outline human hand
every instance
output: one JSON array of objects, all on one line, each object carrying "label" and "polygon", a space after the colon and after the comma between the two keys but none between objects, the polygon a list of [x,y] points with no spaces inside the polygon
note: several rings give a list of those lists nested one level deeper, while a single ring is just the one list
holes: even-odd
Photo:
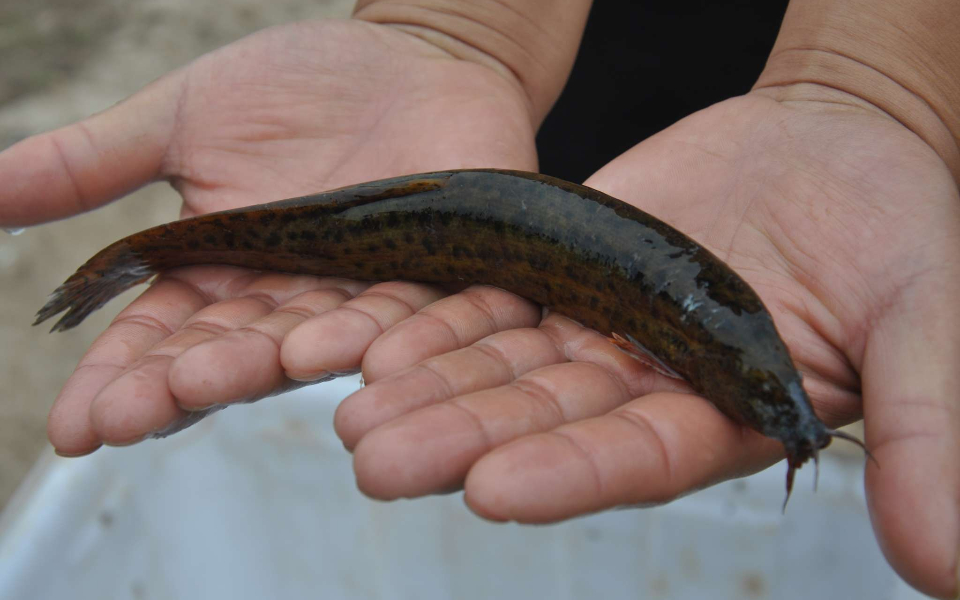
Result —
[{"label": "human hand", "polygon": [[[0,178],[8,184],[0,194],[0,222],[6,226],[30,225],[91,209],[150,181],[167,178],[183,196],[186,216],[324,190],[346,184],[430,169],[483,166],[536,169],[533,133],[547,97],[531,98],[521,84],[491,67],[455,58],[451,53],[400,29],[354,20],[296,24],[264,31],[210,54],[156,82],[124,102],[81,123],[26,140],[0,154]],[[197,267],[166,274],[118,317],[89,350],[55,402],[47,426],[56,451],[67,456],[88,453],[103,443],[127,444],[189,424],[213,405],[262,397],[332,372],[357,370],[366,345],[384,328],[446,294],[430,286],[395,283],[373,285],[338,280],[265,274],[225,267]],[[300,324],[301,331],[287,339],[282,360],[279,341]]]},{"label": "human hand", "polygon": [[[958,387],[960,323],[952,308],[960,286],[960,198],[950,172],[940,157],[913,132],[848,95],[814,85],[762,89],[699,112],[630,150],[596,174],[587,184],[634,204],[691,235],[732,265],[762,296],[802,373],[816,411],[830,427],[865,416],[867,443],[883,469],[867,466],[867,495],[878,536],[893,565],[913,584],[938,592],[954,584],[960,475],[952,467],[960,448],[952,394]],[[335,425],[346,446],[354,451],[357,483],[366,494],[383,499],[418,496],[465,487],[466,504],[485,518],[526,522],[554,521],[615,506],[661,503],[712,483],[758,470],[783,457],[780,445],[737,425],[681,385],[643,368],[596,334],[560,316],[525,315],[523,329],[498,328],[494,336],[463,335],[463,327],[515,299],[504,291],[486,290],[482,304],[463,296],[451,296],[391,329],[372,344],[364,360],[367,386],[341,403]]]}]

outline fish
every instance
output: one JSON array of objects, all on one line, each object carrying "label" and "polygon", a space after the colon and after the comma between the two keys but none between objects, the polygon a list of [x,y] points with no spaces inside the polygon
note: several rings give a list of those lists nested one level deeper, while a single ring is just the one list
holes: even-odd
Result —
[{"label": "fish", "polygon": [[322,193],[203,215],[154,227],[118,240],[91,258],[61,285],[38,313],[35,325],[63,312],[51,331],[68,330],[119,293],[168,269],[196,264],[222,264],[263,270],[374,281],[403,280],[438,284],[484,284],[499,287],[535,302],[610,337],[617,346],[665,375],[682,379],[728,417],[782,443],[787,458],[787,501],[798,469],[836,438],[854,441],[870,456],[864,444],[851,435],[827,427],[816,415],[785,343],[757,292],[720,259],[690,237],[644,211],[594,189],[541,174],[497,169],[467,169],[409,175],[349,186]]}]

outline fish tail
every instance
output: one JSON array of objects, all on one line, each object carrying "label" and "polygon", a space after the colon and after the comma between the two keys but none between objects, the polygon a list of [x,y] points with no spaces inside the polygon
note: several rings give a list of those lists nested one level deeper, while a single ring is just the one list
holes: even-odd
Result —
[{"label": "fish tail", "polygon": [[157,270],[149,265],[140,258],[138,253],[132,250],[129,245],[121,241],[101,251],[82,266],[52,293],[48,301],[38,312],[33,325],[37,325],[62,312],[67,311],[52,327],[51,332],[68,330],[80,324],[88,315],[102,306],[114,297],[137,284],[146,281],[156,274]]}]

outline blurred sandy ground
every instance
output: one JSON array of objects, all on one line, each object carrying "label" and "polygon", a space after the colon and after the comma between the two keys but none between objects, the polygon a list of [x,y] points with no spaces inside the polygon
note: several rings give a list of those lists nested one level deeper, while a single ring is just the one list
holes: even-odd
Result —
[{"label": "blurred sandy ground", "polygon": [[[0,150],[32,134],[65,125],[108,107],[154,79],[204,53],[267,26],[309,18],[349,16],[353,0],[69,0],[0,0]],[[32,318],[49,293],[86,259],[108,243],[153,224],[176,219],[180,198],[165,184],[155,184],[101,210],[61,222],[30,229],[18,237],[0,233],[0,392],[0,508],[4,505],[46,443],[45,416],[56,395],[87,346],[117,312],[139,292],[135,289],[107,306],[74,331],[48,336],[46,327],[31,327]],[[0,203],[4,200],[0,181]]]}]

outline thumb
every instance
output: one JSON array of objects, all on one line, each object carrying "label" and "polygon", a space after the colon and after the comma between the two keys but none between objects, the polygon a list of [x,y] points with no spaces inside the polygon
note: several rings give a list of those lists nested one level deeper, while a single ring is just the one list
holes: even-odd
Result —
[{"label": "thumb", "polygon": [[902,578],[923,592],[940,597],[956,597],[958,590],[958,553],[960,542],[960,410],[957,395],[960,388],[960,321],[955,300],[960,290],[960,248],[953,248],[936,272],[917,280],[900,292],[869,333],[864,359],[863,385],[866,437],[879,466],[867,464],[866,485],[871,518],[883,552]]},{"label": "thumb", "polygon": [[0,224],[6,227],[20,227],[62,218],[93,209],[124,195],[157,178],[175,125],[176,108],[181,88],[182,75],[178,70],[158,80],[119,104],[79,122],[25,139],[0,153],[0,179],[4,184],[0,191]]}]

